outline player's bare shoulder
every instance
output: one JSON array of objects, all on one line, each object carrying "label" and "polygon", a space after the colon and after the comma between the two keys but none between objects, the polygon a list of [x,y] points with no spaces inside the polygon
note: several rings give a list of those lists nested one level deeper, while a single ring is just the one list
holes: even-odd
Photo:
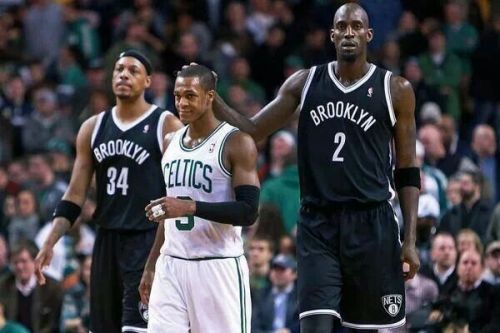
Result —
[{"label": "player's bare shoulder", "polygon": [[227,140],[224,149],[224,161],[225,165],[231,167],[235,161],[247,163],[252,164],[256,164],[257,154],[257,150],[254,139],[248,134],[244,132],[237,130],[232,133]]},{"label": "player's bare shoulder", "polygon": [[290,93],[296,96],[300,97],[300,96],[308,78],[311,69],[301,69],[293,74],[285,81],[280,90],[280,93]]},{"label": "player's bare shoulder", "polygon": [[409,81],[404,78],[400,76],[393,75],[391,78],[390,87],[390,91],[395,113],[397,118],[401,118],[402,112],[406,117],[409,112],[412,116],[414,114],[415,102],[415,97],[413,89]]}]

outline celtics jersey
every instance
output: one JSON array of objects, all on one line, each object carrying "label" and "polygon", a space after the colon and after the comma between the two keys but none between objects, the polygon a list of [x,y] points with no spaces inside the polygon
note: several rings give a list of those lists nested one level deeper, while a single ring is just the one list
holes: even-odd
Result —
[{"label": "celtics jersey", "polygon": [[366,74],[354,84],[346,87],[335,76],[336,62],[312,67],[302,93],[298,132],[298,148],[301,195],[303,203],[311,203],[322,205],[333,203],[370,203],[386,201],[394,196],[392,185],[393,155],[392,151],[393,131],[396,119],[392,104],[390,89],[391,72],[381,69],[371,63]]},{"label": "celtics jersey", "polygon": [[94,217],[99,226],[107,229],[120,230],[145,230],[155,228],[154,224],[148,221],[144,213],[145,206],[152,200],[164,196],[164,190],[160,162],[162,157],[163,131],[163,124],[168,113],[154,105],[131,124],[124,124],[117,117],[115,108],[98,115],[95,127],[92,135],[91,146],[96,176],[97,196],[97,205]]},{"label": "celtics jersey", "polygon": [[[237,129],[226,123],[220,123],[204,141],[195,147],[191,148],[184,146],[183,141],[190,126],[188,126],[176,132],[163,156],[161,164],[165,182],[167,196],[209,202],[223,202],[235,200],[231,179],[231,173],[225,167],[223,163],[223,150],[228,137]],[[188,259],[223,257],[236,257],[243,254],[243,248],[241,236],[241,228],[204,219],[194,216],[165,219],[165,241],[161,251],[162,254]]]}]

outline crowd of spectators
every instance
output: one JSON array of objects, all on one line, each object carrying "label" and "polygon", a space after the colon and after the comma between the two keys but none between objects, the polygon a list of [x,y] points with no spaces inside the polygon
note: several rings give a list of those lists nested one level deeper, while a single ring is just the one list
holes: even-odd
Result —
[{"label": "crowd of spectators", "polygon": [[[96,198],[91,194],[75,227],[57,244],[51,266],[44,272],[49,278],[43,287],[35,283],[34,256],[47,235],[52,211],[67,187],[75,153],[75,136],[83,120],[114,105],[110,84],[112,66],[119,52],[134,47],[148,56],[154,63],[151,88],[147,92],[148,101],[175,112],[172,93],[175,71],[192,61],[210,66],[219,74],[218,92],[229,104],[247,116],[252,116],[274,96],[279,85],[297,70],[333,60],[335,53],[329,34],[335,10],[346,1],[336,0],[157,0],[9,0],[0,2],[0,332],[88,332],[88,283],[95,226],[91,220]],[[497,0],[357,0],[367,11],[376,36],[369,46],[369,61],[408,79],[416,93],[417,157],[422,175],[422,188],[418,209],[417,242],[423,268],[414,279],[406,283],[408,326],[397,331],[500,332],[500,151],[498,147],[500,129],[500,4]],[[296,294],[295,229],[299,207],[299,187],[296,157],[296,125],[296,118],[264,142],[259,142],[259,174],[262,184],[260,218],[245,234],[253,301],[252,332],[299,332]],[[392,204],[399,214],[397,198]],[[404,227],[399,217],[401,235]]]}]

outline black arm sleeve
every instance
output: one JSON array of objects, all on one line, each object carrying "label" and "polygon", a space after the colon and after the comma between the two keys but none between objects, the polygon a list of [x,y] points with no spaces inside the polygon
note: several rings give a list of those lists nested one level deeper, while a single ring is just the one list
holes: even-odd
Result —
[{"label": "black arm sleeve", "polygon": [[226,202],[215,202],[217,203],[196,201],[196,210],[194,215],[205,219],[214,221],[216,222],[238,226],[248,226],[253,224],[257,218],[259,202],[260,190],[257,186],[249,185],[242,185],[234,188],[235,196],[236,201]]}]

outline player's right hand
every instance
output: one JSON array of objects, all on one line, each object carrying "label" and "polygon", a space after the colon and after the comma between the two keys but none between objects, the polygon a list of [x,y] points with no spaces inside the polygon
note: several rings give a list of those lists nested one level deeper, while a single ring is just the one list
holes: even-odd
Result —
[{"label": "player's right hand", "polygon": [[45,284],[46,281],[43,273],[43,269],[49,265],[52,259],[53,255],[53,251],[52,247],[48,247],[44,246],[42,248],[35,259],[35,272],[37,280],[37,282],[41,285]]},{"label": "player's right hand", "polygon": [[147,304],[149,303],[149,298],[151,290],[153,280],[154,276],[154,270],[149,270],[145,268],[140,282],[139,288],[139,292],[141,300],[142,303]]}]

